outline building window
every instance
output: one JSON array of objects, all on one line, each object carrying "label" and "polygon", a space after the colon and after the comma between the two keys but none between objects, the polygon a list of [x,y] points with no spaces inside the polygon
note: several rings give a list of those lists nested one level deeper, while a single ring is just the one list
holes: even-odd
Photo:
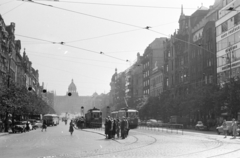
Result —
[{"label": "building window", "polygon": [[240,42],[240,31],[236,33],[235,34],[235,43],[236,43]]},{"label": "building window", "polygon": [[240,24],[240,13],[238,13],[238,14],[234,16],[234,24],[235,26],[239,24]]},{"label": "building window", "polygon": [[222,32],[221,25],[219,25],[216,30],[217,37],[218,36],[222,34]]},{"label": "building window", "polygon": [[236,18],[233,17],[229,19],[228,22],[228,29],[229,29],[233,28],[235,24],[234,23],[234,19]]},{"label": "building window", "polygon": [[228,25],[227,21],[225,22],[221,25],[221,32],[223,33],[227,31],[228,31]]},{"label": "building window", "polygon": [[168,72],[168,65],[166,65],[166,72]]},{"label": "building window", "polygon": [[169,83],[168,82],[168,77],[166,80],[166,84],[167,88]]}]

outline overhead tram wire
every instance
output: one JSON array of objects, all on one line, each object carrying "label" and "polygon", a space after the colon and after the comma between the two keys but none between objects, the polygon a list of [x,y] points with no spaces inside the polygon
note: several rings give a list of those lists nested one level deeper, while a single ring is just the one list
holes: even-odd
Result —
[{"label": "overhead tram wire", "polygon": [[[59,1],[45,0],[34,0],[37,1],[41,1],[54,2],[69,3],[73,3],[77,4],[75,3],[81,4],[96,5],[103,5],[110,6],[125,7],[131,7],[144,8],[148,8],[163,9],[182,9],[179,7],[171,7],[155,6],[151,6],[137,5],[133,5],[121,4],[117,4],[101,3],[97,3],[85,2],[69,1],[61,1],[63,0]],[[186,9],[198,9],[196,8],[183,8]]]},{"label": "overhead tram wire", "polygon": [[86,60],[98,62],[110,63],[115,64],[121,64],[125,65],[125,63],[122,63],[118,62],[120,63],[114,62],[104,61],[100,60],[96,60],[84,58],[79,58],[71,56],[67,56],[63,55],[65,56],[58,54],[52,54],[39,52],[28,50],[26,51],[31,53],[29,54],[33,53],[34,54],[43,55],[50,56],[48,55],[56,57],[54,56],[56,56],[72,59],[82,60]]},{"label": "overhead tram wire", "polygon": [[68,41],[65,43],[71,43],[83,41],[95,39],[104,37],[111,36],[119,34],[127,33],[136,31],[141,30],[143,29],[135,29],[133,30],[132,30],[120,32],[109,34],[104,35],[100,36],[93,37],[82,39],[72,41]]},{"label": "overhead tram wire", "polygon": [[[214,55],[216,54],[202,47],[202,45],[197,45],[197,44],[182,40],[182,39],[177,38],[173,36],[171,37],[179,41],[189,44],[199,47],[204,50]],[[163,33],[153,30],[149,29],[149,31],[157,33],[168,37],[170,35],[167,35]]]},{"label": "overhead tram wire", "polygon": [[103,54],[101,55],[107,56],[111,58],[117,59],[118,60],[125,61],[127,60],[123,60],[123,59],[108,55],[103,52],[99,52],[90,50],[83,48],[78,47],[70,45],[63,44],[65,45],[63,46],[66,46],[77,49],[86,51],[98,54]]},{"label": "overhead tram wire", "polygon": [[[125,31],[113,33],[99,36],[93,37],[82,39],[70,41],[66,41],[65,43],[71,43],[84,41],[88,40],[97,39],[99,38],[111,36],[121,34],[132,32],[141,30],[145,29],[144,30],[147,28],[140,28],[142,29],[137,29]],[[159,24],[161,25],[152,26],[152,28],[155,27],[153,28],[157,27],[161,27],[160,26],[171,24],[176,22],[169,22],[171,23]]]},{"label": "overhead tram wire", "polygon": [[0,6],[10,3],[16,0],[11,0],[11,1],[3,3],[0,4]]},{"label": "overhead tram wire", "polygon": [[102,55],[107,56],[111,58],[123,61],[127,62],[126,61],[128,60],[126,60],[112,56],[108,55],[103,52],[99,52],[83,48],[82,48],[75,46],[70,45],[66,45],[65,42],[55,42],[47,40],[36,38],[22,35],[16,34],[18,36],[28,38],[42,41],[47,42],[54,44],[64,45],[65,46],[77,49],[86,51]]},{"label": "overhead tram wire", "polygon": [[139,28],[144,28],[136,25],[135,25],[122,22],[114,20],[101,17],[97,16],[84,13],[76,11],[75,11],[68,9],[63,8],[55,6],[42,3],[39,3],[31,0],[27,0],[23,2],[28,2],[30,3],[42,5],[47,7],[51,7],[57,9],[66,11],[82,15],[90,17],[99,19],[107,21],[116,23],[120,24],[134,27]]},{"label": "overhead tram wire", "polygon": [[3,15],[5,15],[10,12],[24,4],[25,3],[22,3],[20,4],[8,11],[2,14]]},{"label": "overhead tram wire", "polygon": [[[87,63],[84,63],[76,61],[63,59],[48,56],[48,58],[55,60],[57,60],[67,62],[79,64],[82,64],[92,66],[104,68],[111,69],[113,68],[109,66],[109,67],[104,66],[100,65],[96,65]],[[33,55],[40,57],[46,58],[46,56],[39,54],[30,54]]]}]

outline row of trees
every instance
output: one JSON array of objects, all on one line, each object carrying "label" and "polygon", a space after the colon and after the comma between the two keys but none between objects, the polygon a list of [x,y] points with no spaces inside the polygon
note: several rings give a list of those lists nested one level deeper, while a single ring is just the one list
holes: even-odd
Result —
[{"label": "row of trees", "polygon": [[215,119],[220,116],[224,113],[225,118],[228,119],[232,118],[236,118],[240,109],[240,80],[230,80],[232,81],[225,84],[221,87],[216,85],[207,85],[199,87],[192,89],[189,93],[185,95],[180,95],[173,98],[169,90],[162,93],[159,97],[150,97],[145,105],[140,110],[140,118],[152,118],[161,119],[165,121],[169,121],[170,116],[187,117],[196,121],[206,121],[210,119]]},{"label": "row of trees", "polygon": [[47,104],[43,99],[34,92],[33,91],[29,91],[23,86],[19,86],[14,83],[14,82],[10,81],[9,86],[8,88],[8,83],[6,79],[4,79],[0,89],[0,114],[1,120],[5,120],[5,126],[7,126],[9,118],[8,118],[10,113],[12,116],[12,121],[14,124],[14,116],[19,115],[28,116],[26,115],[34,114],[38,114],[55,113],[54,109],[48,105]]}]

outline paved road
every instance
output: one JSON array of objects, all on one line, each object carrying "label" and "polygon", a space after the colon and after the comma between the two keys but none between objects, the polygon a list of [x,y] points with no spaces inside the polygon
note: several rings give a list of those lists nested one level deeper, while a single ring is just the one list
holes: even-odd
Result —
[{"label": "paved road", "polygon": [[68,131],[69,127],[68,125],[61,124],[56,127],[48,127],[47,132],[41,132],[40,129],[21,134],[13,134],[2,136],[0,138],[0,158],[36,158],[46,156],[50,156],[65,154],[69,154],[88,151],[93,151],[110,146],[118,145],[118,143],[114,141],[109,141],[105,140],[104,136],[94,133],[77,130],[75,130],[72,137]]},{"label": "paved road", "polygon": [[72,137],[70,136],[68,130],[68,126],[61,124],[56,127],[49,127],[47,132],[42,132],[38,130],[22,134],[16,134],[0,137],[0,158],[44,158],[42,157],[51,158],[79,158],[83,157],[112,158],[176,158],[223,158],[240,158],[240,138],[232,139],[229,137],[224,139],[223,136],[203,133],[205,134],[190,132],[184,132],[184,134],[178,133],[143,129],[131,130],[128,138],[126,139],[106,140],[103,135],[103,130],[95,130],[75,131]]}]

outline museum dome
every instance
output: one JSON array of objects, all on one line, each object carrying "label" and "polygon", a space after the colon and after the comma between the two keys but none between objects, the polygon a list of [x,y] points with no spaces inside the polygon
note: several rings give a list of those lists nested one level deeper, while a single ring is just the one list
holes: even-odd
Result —
[{"label": "museum dome", "polygon": [[73,78],[72,81],[68,88],[68,92],[76,92],[77,90],[76,85],[74,83]]}]

